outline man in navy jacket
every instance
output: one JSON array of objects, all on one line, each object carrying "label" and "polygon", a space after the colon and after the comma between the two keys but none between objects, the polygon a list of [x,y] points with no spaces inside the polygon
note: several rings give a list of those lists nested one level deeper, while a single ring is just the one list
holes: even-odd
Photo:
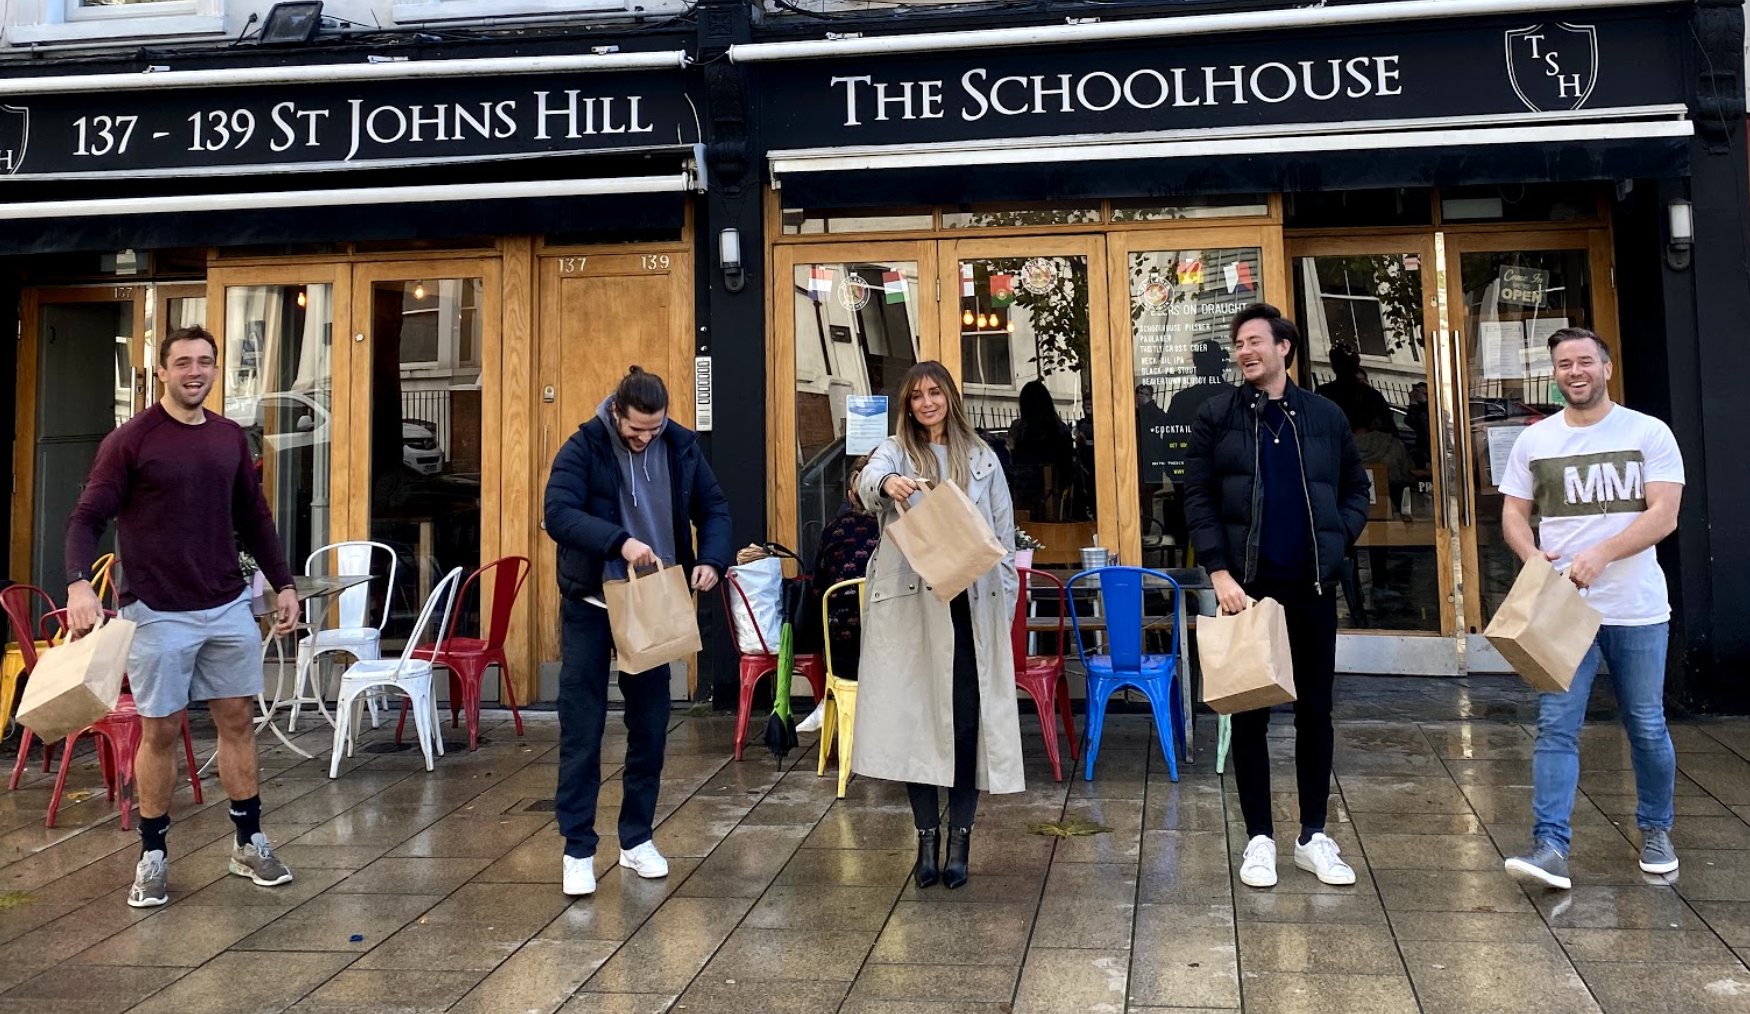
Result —
[{"label": "man in navy jacket", "polygon": [[[561,724],[560,766],[556,796],[557,816],[566,841],[563,862],[564,892],[576,896],[594,893],[595,816],[600,785],[600,748],[606,720],[609,655],[613,642],[607,610],[600,596],[604,578],[625,578],[628,567],[678,565],[689,571],[694,591],[711,592],[732,560],[732,531],[728,504],[692,432],[667,418],[668,394],[661,378],[634,366],[593,418],[581,425],[556,455],[545,494],[544,527],[558,547],[558,581],[562,597],[562,663],[558,708]],[[619,824],[620,865],[647,879],[667,876],[668,865],[651,838],[663,761],[670,700],[668,666],[642,673],[619,673],[628,736]]]}]

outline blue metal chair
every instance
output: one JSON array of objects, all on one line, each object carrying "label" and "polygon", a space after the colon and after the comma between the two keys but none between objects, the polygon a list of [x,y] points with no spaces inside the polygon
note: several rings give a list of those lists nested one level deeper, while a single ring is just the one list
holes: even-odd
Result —
[{"label": "blue metal chair", "polygon": [[1071,609],[1079,655],[1087,677],[1087,747],[1085,753],[1085,780],[1092,780],[1109,696],[1125,687],[1135,687],[1148,698],[1172,781],[1177,781],[1177,753],[1182,744],[1183,728],[1178,680],[1178,643],[1180,635],[1173,608],[1167,611],[1173,637],[1166,655],[1143,654],[1143,606],[1146,592],[1164,593],[1166,588],[1150,584],[1151,579],[1171,588],[1174,608],[1182,592],[1176,581],[1161,571],[1132,567],[1104,567],[1076,574],[1066,585],[1071,601],[1079,585],[1095,584],[1105,612],[1109,655],[1089,654],[1076,611]]}]

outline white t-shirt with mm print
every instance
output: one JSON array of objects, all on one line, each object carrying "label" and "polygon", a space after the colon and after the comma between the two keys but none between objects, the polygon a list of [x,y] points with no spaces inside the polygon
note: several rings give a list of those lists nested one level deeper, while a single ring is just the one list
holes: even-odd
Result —
[{"label": "white t-shirt with mm print", "polygon": [[[1647,509],[1646,482],[1685,483],[1682,459],[1671,430],[1663,421],[1617,404],[1601,421],[1586,427],[1569,426],[1562,412],[1527,427],[1514,444],[1500,488],[1501,493],[1534,502],[1541,549],[1559,554],[1557,569],[1570,565],[1577,554],[1625,531]],[[1609,565],[1590,587],[1586,600],[1603,614],[1605,624],[1624,626],[1650,625],[1667,621],[1671,617],[1667,584],[1652,547]]]}]

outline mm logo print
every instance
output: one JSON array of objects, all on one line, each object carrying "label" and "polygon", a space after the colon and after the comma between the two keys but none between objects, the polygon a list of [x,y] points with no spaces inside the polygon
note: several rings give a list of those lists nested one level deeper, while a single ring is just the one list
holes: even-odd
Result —
[{"label": "mm logo print", "polygon": [[0,175],[13,175],[23,165],[29,137],[29,111],[25,108],[0,104]]},{"label": "mm logo print", "polygon": [[1549,24],[1505,32],[1505,54],[1507,75],[1518,97],[1534,112],[1572,111],[1584,107],[1597,82],[1599,59],[1596,27],[1588,25]]}]

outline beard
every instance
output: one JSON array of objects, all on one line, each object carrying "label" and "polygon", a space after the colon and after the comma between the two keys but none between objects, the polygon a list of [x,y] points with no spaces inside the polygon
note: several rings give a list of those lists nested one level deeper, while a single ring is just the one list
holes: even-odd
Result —
[{"label": "beard", "polygon": [[210,386],[204,387],[198,392],[191,392],[180,385],[176,385],[169,388],[173,400],[179,405],[185,408],[192,409],[198,407],[203,404],[206,396],[210,390]]},{"label": "beard", "polygon": [[1595,382],[1588,382],[1588,388],[1584,397],[1578,398],[1571,394],[1565,386],[1561,387],[1562,394],[1569,406],[1582,410],[1594,407],[1607,395],[1607,388]]}]

